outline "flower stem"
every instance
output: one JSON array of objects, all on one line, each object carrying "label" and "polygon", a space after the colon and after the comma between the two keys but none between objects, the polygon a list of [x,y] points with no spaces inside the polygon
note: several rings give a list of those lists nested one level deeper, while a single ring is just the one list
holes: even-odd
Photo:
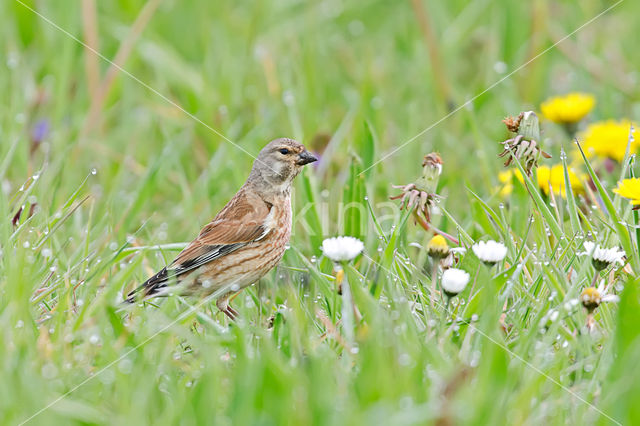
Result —
[{"label": "flower stem", "polygon": [[[342,307],[342,322],[345,335],[345,339],[349,347],[353,347],[354,339],[354,305],[350,287],[346,273],[343,275],[342,288],[342,296],[343,300]],[[346,265],[339,265],[344,270]]]},{"label": "flower stem", "polygon": [[438,271],[438,262],[434,259],[432,257],[432,269],[431,278],[432,284],[430,298],[431,305],[432,309],[433,309],[435,301],[435,296],[437,291]]},{"label": "flower stem", "polygon": [[424,230],[428,231],[432,231],[437,234],[442,236],[450,241],[454,244],[459,245],[459,240],[447,233],[426,222],[419,214],[417,210],[414,210],[413,213],[415,218],[418,223]]}]

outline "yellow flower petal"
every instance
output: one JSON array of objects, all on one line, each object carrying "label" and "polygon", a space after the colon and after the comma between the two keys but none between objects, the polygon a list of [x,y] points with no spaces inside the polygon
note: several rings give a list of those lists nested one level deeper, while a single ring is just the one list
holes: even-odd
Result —
[{"label": "yellow flower petal", "polygon": [[581,93],[570,93],[564,96],[552,97],[541,104],[541,111],[544,117],[549,120],[561,124],[576,123],[583,119],[593,108],[595,104],[595,97],[589,94]]},{"label": "yellow flower petal", "polygon": [[622,120],[618,121],[610,120],[590,124],[585,131],[580,135],[579,139],[582,143],[585,152],[589,157],[594,155],[613,159],[619,162],[623,160],[629,139],[629,134],[632,124],[635,130],[633,134],[635,141],[631,144],[630,153],[632,154],[637,151],[640,140],[640,134],[635,124],[628,120]]},{"label": "yellow flower petal", "polygon": [[621,197],[629,199],[631,204],[636,205],[640,205],[640,178],[632,178],[630,179],[625,179],[618,183],[618,187],[613,189],[613,192],[620,195]]},{"label": "yellow flower petal", "polygon": [[[540,166],[537,171],[537,179],[540,189],[547,195],[549,195],[550,189],[556,194],[566,198],[566,192],[564,174],[564,169],[562,164],[557,164],[552,167],[544,166]],[[568,173],[571,186],[574,193],[578,194],[584,192],[584,186],[582,182],[586,179],[584,175],[578,175],[573,169],[569,168]]]}]

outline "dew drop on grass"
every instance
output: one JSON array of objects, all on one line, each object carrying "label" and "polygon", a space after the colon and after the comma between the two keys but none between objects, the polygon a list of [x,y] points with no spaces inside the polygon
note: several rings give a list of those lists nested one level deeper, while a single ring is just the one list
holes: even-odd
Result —
[{"label": "dew drop on grass", "polygon": [[30,243],[27,241],[26,240],[23,244],[24,249],[25,248],[29,248],[30,247]]},{"label": "dew drop on grass", "polygon": [[91,174],[94,175],[98,174],[97,173],[97,169],[96,168],[92,168],[91,170]]},{"label": "dew drop on grass", "polygon": [[469,363],[471,367],[477,367],[479,363],[481,356],[481,352],[478,350],[476,350],[472,352],[470,361]]},{"label": "dew drop on grass", "polygon": [[494,63],[493,68],[494,71],[499,74],[504,74],[507,70],[508,67],[506,63],[502,61],[498,61]]},{"label": "dew drop on grass", "polygon": [[398,364],[402,366],[408,366],[410,365],[412,360],[410,355],[406,353],[403,353],[398,356]]},{"label": "dew drop on grass", "polygon": [[104,384],[108,385],[109,384],[113,383],[115,380],[115,374],[113,370],[109,369],[104,369],[106,370],[101,370],[101,374],[98,375],[99,380]]},{"label": "dew drop on grass", "polygon": [[289,90],[285,90],[282,97],[283,103],[288,106],[290,106],[294,104],[295,100],[294,94]]},{"label": "dew drop on grass", "polygon": [[120,371],[124,374],[130,374],[133,368],[133,364],[131,360],[126,358],[124,358],[119,362],[118,367]]},{"label": "dew drop on grass", "polygon": [[52,363],[47,363],[42,367],[41,372],[43,378],[48,379],[52,379],[56,377],[58,373],[58,370],[56,366]]}]

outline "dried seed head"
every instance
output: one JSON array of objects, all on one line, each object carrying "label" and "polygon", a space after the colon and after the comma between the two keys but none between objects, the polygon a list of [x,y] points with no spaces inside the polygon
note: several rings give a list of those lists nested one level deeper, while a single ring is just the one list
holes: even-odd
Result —
[{"label": "dried seed head", "polygon": [[424,157],[422,165],[424,167],[428,165],[431,167],[435,167],[440,169],[441,170],[443,163],[442,159],[438,153],[433,152],[424,156]]},{"label": "dried seed head", "polygon": [[520,114],[517,119],[509,117],[503,121],[511,131],[517,132],[516,136],[502,142],[504,148],[499,157],[503,157],[508,156],[504,164],[506,167],[510,165],[514,158],[522,162],[522,166],[527,174],[530,175],[532,168],[537,166],[538,159],[541,155],[546,158],[552,157],[540,148],[539,142],[541,138],[538,118],[533,111],[528,111]]},{"label": "dried seed head", "polygon": [[518,132],[519,126],[524,114],[522,111],[517,117],[508,116],[503,119],[502,121],[506,126],[509,131],[514,133]]}]

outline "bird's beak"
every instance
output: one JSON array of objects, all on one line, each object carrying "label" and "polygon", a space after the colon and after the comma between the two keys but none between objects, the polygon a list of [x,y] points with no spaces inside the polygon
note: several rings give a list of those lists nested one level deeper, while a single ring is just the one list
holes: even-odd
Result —
[{"label": "bird's beak", "polygon": [[318,160],[316,157],[306,150],[304,151],[298,155],[298,159],[297,164],[302,166],[316,161]]}]

